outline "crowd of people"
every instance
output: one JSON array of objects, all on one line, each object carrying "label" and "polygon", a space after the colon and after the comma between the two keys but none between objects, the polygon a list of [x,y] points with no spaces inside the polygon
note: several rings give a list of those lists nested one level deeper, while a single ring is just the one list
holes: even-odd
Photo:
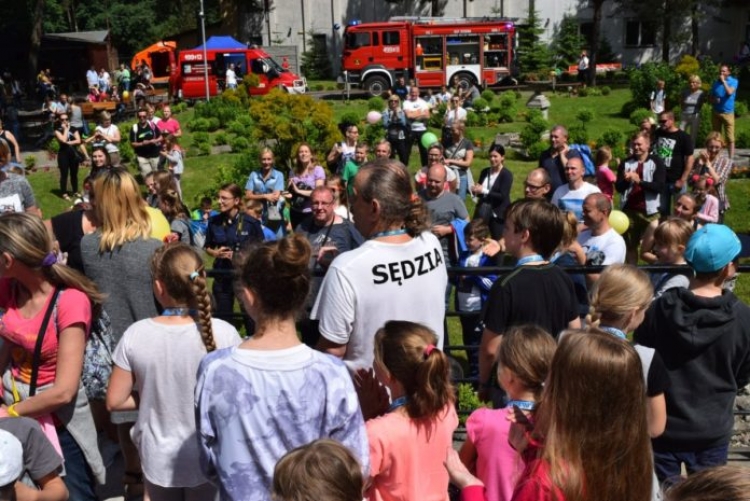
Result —
[{"label": "crowd of people", "polygon": [[[107,115],[88,139],[71,123],[75,108],[54,106],[61,152],[61,194],[75,200],[75,209],[44,221],[24,175],[0,169],[0,366],[3,388],[0,409],[0,499],[93,500],[112,460],[110,443],[117,442],[125,466],[124,493],[153,500],[448,500],[450,482],[460,489],[461,500],[517,500],[688,500],[711,487],[725,499],[744,499],[748,476],[725,466],[733,424],[732,408],[737,391],[750,382],[750,310],[732,291],[743,246],[736,234],[720,221],[729,206],[725,187],[732,161],[722,153],[726,137],[713,132],[699,154],[666,107],[658,113],[659,129],[646,128],[633,135],[628,158],[616,164],[606,148],[595,153],[595,175],[587,179],[583,154],[570,146],[564,125],[551,128],[550,147],[524,181],[524,198],[511,200],[513,173],[505,164],[506,148],[495,143],[476,183],[473,178],[474,146],[465,137],[466,92],[440,92],[449,103],[442,140],[423,145],[431,109],[417,87],[398,82],[382,115],[387,137],[372,147],[361,142],[356,124],[343,124],[343,137],[320,162],[310,144],[299,144],[288,174],[277,167],[272,150],[263,149],[245,185],[226,184],[191,213],[181,197],[180,125],[167,109],[140,108],[129,136],[147,197],[135,177],[119,164],[119,136]],[[467,420],[467,439],[459,453],[451,441],[458,422],[445,317],[453,297],[459,310],[469,369],[480,398],[494,407],[475,411]],[[610,221],[616,190],[629,225],[622,236]],[[684,266],[649,275],[636,268],[639,260]],[[86,151],[93,168],[78,190],[78,156]],[[511,263],[514,269],[499,276],[472,272],[471,268]],[[138,410],[135,421],[112,425],[112,413]],[[595,273],[566,273],[565,265],[605,265]],[[416,143],[421,167],[414,176],[405,165]],[[726,98],[737,90],[723,68],[719,82]],[[0,138],[0,163],[9,165],[13,147]],[[244,336],[229,322],[239,302]],[[213,258],[214,284],[208,280],[203,252]],[[472,216],[465,206],[467,195],[478,199]],[[683,465],[690,477],[679,481]]]}]

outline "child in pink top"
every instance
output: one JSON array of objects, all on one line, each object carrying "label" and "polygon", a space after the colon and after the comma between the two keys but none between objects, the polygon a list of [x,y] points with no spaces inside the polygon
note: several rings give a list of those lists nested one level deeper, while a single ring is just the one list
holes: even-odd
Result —
[{"label": "child in pink top", "polygon": [[715,195],[715,191],[713,187],[713,180],[704,176],[694,176],[693,183],[693,187],[692,191],[700,208],[696,215],[696,219],[702,224],[713,223],[717,223],[719,218],[719,200]]},{"label": "child in pink top", "polygon": [[446,449],[452,447],[452,435],[459,422],[454,405],[454,391],[450,382],[448,358],[436,346],[437,336],[425,326],[407,321],[389,321],[377,333],[375,339],[375,375],[390,391],[392,402],[387,413],[366,423],[370,445],[371,477],[366,496],[371,501],[448,501],[448,475],[442,464]]},{"label": "child in pink top", "polygon": [[510,445],[508,439],[511,423],[507,416],[515,405],[525,412],[532,412],[541,394],[556,346],[554,339],[545,331],[537,326],[526,325],[513,328],[503,335],[497,358],[498,367],[497,374],[499,383],[506,391],[510,400],[505,408],[495,410],[483,408],[472,413],[466,423],[467,439],[460,452],[461,461],[485,484],[487,501],[510,501],[517,481],[524,469],[523,461],[519,455]]},{"label": "child in pink top", "polygon": [[604,194],[612,201],[614,192],[614,184],[616,180],[616,175],[610,170],[609,165],[612,159],[612,154],[611,149],[607,146],[601,146],[596,152],[595,158],[596,172],[596,179],[597,185],[601,192]]},{"label": "child in pink top", "polygon": [[[531,424],[524,416],[514,412],[509,441],[522,457],[525,464],[510,501],[571,501],[575,500],[646,501],[656,499],[658,486],[653,470],[652,452],[647,419],[645,382],[640,357],[628,341],[596,328],[583,331],[569,330],[562,333],[549,369],[539,406]],[[454,450],[448,449],[445,464],[454,484],[461,489],[461,501],[483,501],[488,498],[482,481],[473,476],[460,461]]]}]

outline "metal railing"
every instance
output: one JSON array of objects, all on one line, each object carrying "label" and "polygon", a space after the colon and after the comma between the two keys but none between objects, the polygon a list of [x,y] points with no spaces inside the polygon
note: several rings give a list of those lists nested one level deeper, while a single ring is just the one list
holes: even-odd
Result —
[{"label": "metal railing", "polygon": [[[448,267],[448,276],[463,275],[485,275],[492,274],[501,276],[514,270],[515,266],[494,266],[490,267],[473,267],[469,268],[455,267]],[[446,333],[443,351],[448,354],[458,363],[456,359],[451,354],[457,352],[467,352],[471,350],[478,351],[479,345],[455,345],[449,343],[450,336]],[[680,266],[668,265],[642,265],[638,268],[646,272],[690,271],[691,267],[684,265]],[[580,274],[599,273],[604,270],[606,266],[579,265],[579,266],[560,267],[570,274]],[[461,383],[478,384],[478,378],[464,377],[462,373],[453,377],[454,382]],[[211,269],[206,272],[209,277],[220,277],[234,274],[232,270],[219,270]],[[242,320],[242,313],[234,313],[230,314],[217,314],[214,316],[227,320]],[[730,448],[730,454],[750,454],[750,448],[740,447],[738,448]],[[459,317],[463,315],[470,315],[471,313],[460,312],[449,309],[446,313],[446,317]],[[739,264],[737,268],[738,273],[750,272],[750,264]],[[750,410],[735,410],[734,416],[750,416]],[[468,414],[472,411],[463,411],[459,409],[458,413],[462,415]],[[458,429],[459,434],[464,430]],[[448,326],[446,321],[446,330]],[[750,460],[750,456],[746,459]]]}]

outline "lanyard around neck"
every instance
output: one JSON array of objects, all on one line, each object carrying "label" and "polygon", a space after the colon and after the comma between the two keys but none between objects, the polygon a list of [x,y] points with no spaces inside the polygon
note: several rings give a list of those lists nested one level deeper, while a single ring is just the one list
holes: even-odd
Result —
[{"label": "lanyard around neck", "polygon": [[526,256],[519,258],[516,264],[516,267],[519,267],[529,263],[537,262],[541,262],[545,260],[544,259],[541,255],[537,254],[534,254]]}]

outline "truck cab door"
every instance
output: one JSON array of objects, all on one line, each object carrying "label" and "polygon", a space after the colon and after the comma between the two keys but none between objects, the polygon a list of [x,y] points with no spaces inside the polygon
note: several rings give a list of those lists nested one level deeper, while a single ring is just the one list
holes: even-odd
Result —
[{"label": "truck cab door", "polygon": [[248,60],[249,73],[256,75],[259,79],[259,83],[257,87],[250,88],[249,91],[251,95],[259,95],[268,93],[270,90],[270,82],[267,73],[267,66],[260,58],[257,58]]}]

